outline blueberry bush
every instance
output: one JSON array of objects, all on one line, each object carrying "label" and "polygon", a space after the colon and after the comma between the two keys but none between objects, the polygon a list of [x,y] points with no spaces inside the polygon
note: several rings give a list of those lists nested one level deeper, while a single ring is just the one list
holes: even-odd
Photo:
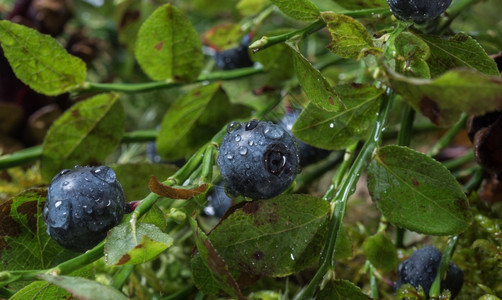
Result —
[{"label": "blueberry bush", "polygon": [[408,1],[390,0],[287,0],[101,1],[81,0],[65,1],[7,0],[0,3],[0,299],[362,299],[502,299],[502,188],[501,181],[502,25],[499,0]]}]

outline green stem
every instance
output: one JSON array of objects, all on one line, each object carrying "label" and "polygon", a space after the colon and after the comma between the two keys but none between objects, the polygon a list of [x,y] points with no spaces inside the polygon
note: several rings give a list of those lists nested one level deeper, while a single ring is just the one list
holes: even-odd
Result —
[{"label": "green stem", "polygon": [[387,120],[389,111],[393,101],[393,94],[389,89],[382,102],[377,118],[376,123],[368,139],[363,146],[356,158],[340,188],[334,198],[335,207],[330,222],[327,240],[321,255],[319,268],[307,287],[300,296],[301,299],[311,299],[327,271],[332,268],[334,263],[335,245],[345,212],[348,197],[355,191],[356,184],[361,175],[368,165],[375,149],[380,145],[382,137],[382,132],[385,127]]},{"label": "green stem", "polygon": [[117,289],[121,290],[123,285],[124,285],[129,276],[134,270],[135,265],[126,265],[121,267],[119,271],[114,275],[113,280],[112,286]]},{"label": "green stem", "polygon": [[469,194],[473,191],[477,189],[480,185],[483,179],[484,175],[484,170],[483,168],[478,166],[469,180],[463,187],[463,191],[467,194]]},{"label": "green stem", "polygon": [[438,297],[440,293],[440,284],[442,279],[447,272],[448,271],[452,255],[455,249],[458,242],[459,237],[454,235],[450,240],[448,244],[443,252],[439,267],[434,281],[430,288],[429,295],[432,299],[434,296],[434,299]]},{"label": "green stem", "polygon": [[203,155],[204,155],[202,163],[202,167],[201,176],[204,183],[210,183],[212,182],[215,153],[217,152],[216,147],[217,146],[213,144],[209,144],[206,148],[206,149]]},{"label": "green stem", "polygon": [[323,199],[327,201],[331,201],[334,197],[336,193],[339,188],[342,181],[345,176],[348,169],[354,160],[355,158],[355,153],[358,143],[354,143],[354,144],[346,148],[343,158],[343,162],[337,170],[335,175],[333,176],[331,185],[323,197]]},{"label": "green stem", "polygon": [[468,116],[464,113],[461,116],[460,120],[443,135],[437,143],[432,147],[428,153],[428,155],[432,157],[437,155],[442,150],[448,146],[458,133],[459,131],[465,127]]},{"label": "green stem", "polygon": [[374,273],[375,271],[375,269],[371,263],[370,262],[369,269],[370,283],[371,293],[371,297],[374,299],[378,299],[379,297],[378,288],[377,279]]},{"label": "green stem", "polygon": [[[42,154],[42,145],[38,145],[18,151],[13,153],[0,156],[0,170],[6,169],[12,167],[19,166],[32,161],[39,159]],[[121,143],[127,143],[144,142],[153,141],[157,138],[158,131],[154,129],[148,130],[141,130],[125,133],[122,138]]]},{"label": "green stem", "polygon": [[469,162],[473,162],[475,158],[473,149],[470,149],[467,153],[462,156],[447,161],[443,163],[444,166],[450,170],[453,170]]},{"label": "green stem", "polygon": [[[183,83],[162,81],[160,82],[132,83],[96,83],[88,82],[84,84],[80,91],[81,92],[107,92],[112,91],[128,93],[132,93],[145,92],[153,90],[163,89],[175,87],[183,85]],[[256,68],[252,67],[242,68],[233,70],[212,72],[208,74],[201,74],[193,83],[208,81],[228,80],[241,78],[265,72],[262,67]]]}]

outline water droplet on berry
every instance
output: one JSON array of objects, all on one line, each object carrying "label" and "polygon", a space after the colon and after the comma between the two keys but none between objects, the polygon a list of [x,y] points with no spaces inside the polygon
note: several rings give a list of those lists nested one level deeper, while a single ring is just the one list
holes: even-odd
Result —
[{"label": "water droplet on berry", "polygon": [[229,133],[241,127],[241,124],[239,122],[233,121],[231,122],[227,125],[227,133]]},{"label": "water droplet on berry", "polygon": [[237,142],[241,141],[241,136],[240,135],[236,135],[235,137],[235,141]]},{"label": "water droplet on berry", "polygon": [[230,153],[229,152],[226,156],[226,157],[228,160],[232,160],[233,159],[233,155]]},{"label": "water droplet on berry", "polygon": [[246,163],[245,165],[246,169],[250,169],[250,165]]},{"label": "water droplet on berry", "polygon": [[257,125],[258,125],[259,121],[254,119],[252,120],[251,120],[246,124],[245,129],[247,131],[254,129]]},{"label": "water droplet on berry", "polygon": [[60,206],[62,203],[62,201],[57,201],[54,205],[56,208]]},{"label": "water droplet on berry", "polygon": [[106,182],[110,183],[114,183],[116,180],[116,176],[114,172],[111,168],[104,166],[99,166],[101,167],[94,168],[91,172],[94,176]]},{"label": "water droplet on berry", "polygon": [[240,148],[239,146],[239,154],[243,156],[244,156],[246,155],[248,151],[246,147],[241,146]]},{"label": "water droplet on berry", "polygon": [[249,140],[248,143],[249,146],[252,146],[256,143],[252,140]]},{"label": "water droplet on berry", "polygon": [[264,130],[264,135],[269,138],[274,139],[279,139],[283,137],[284,131],[280,128],[276,126],[267,126]]},{"label": "water droplet on berry", "polygon": [[63,184],[63,186],[67,186],[70,182],[68,181],[64,181]]},{"label": "water droplet on berry", "polygon": [[68,173],[72,170],[68,169],[66,169],[62,170],[59,174],[59,175],[63,175]]}]

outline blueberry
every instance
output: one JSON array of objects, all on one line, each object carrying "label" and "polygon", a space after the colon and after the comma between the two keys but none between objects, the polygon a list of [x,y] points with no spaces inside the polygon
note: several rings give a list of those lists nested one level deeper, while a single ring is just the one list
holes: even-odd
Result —
[{"label": "blueberry", "polygon": [[281,193],[289,187],[299,171],[299,165],[298,150],[295,138],[282,127],[270,122],[252,120],[246,123],[231,122],[228,126],[227,133],[220,146],[217,162],[222,176],[226,183],[227,193],[234,195],[241,195],[256,199],[268,199]]},{"label": "blueberry", "polygon": [[[428,297],[430,288],[436,276],[442,256],[441,252],[432,246],[428,246],[415,251],[410,258],[401,263],[398,268],[398,280],[397,284],[398,288],[403,284],[409,283],[417,289],[421,285],[426,295],[426,300]],[[447,273],[446,278],[441,281],[441,290],[449,289],[452,295],[451,299],[455,298],[461,289],[463,282],[463,272],[456,264],[450,263],[449,269]]]},{"label": "blueberry", "polygon": [[[300,166],[304,167],[305,166],[315,163],[325,158],[331,153],[330,151],[314,147],[301,141],[296,138],[299,148],[299,156]],[[302,111],[296,110],[291,112],[286,113],[281,120],[280,125],[289,132],[291,133],[292,128],[298,117]]]},{"label": "blueberry", "polygon": [[123,190],[112,169],[106,166],[97,167],[77,167],[73,170],[63,170],[53,178],[49,187],[43,214],[47,229],[47,233],[61,246],[72,251],[83,252],[95,246],[106,237],[108,230],[120,223],[124,214],[125,204],[125,198]]},{"label": "blueberry", "polygon": [[224,191],[224,182],[222,181],[217,184],[213,186],[211,190],[207,195],[208,205],[204,209],[204,213],[209,216],[214,216],[220,219],[230,207],[232,203],[232,198],[226,195]]},{"label": "blueberry", "polygon": [[249,56],[248,47],[251,40],[250,35],[245,35],[242,40],[239,46],[234,48],[223,51],[216,52],[215,57],[216,64],[218,68],[225,70],[229,70],[247,67],[253,66],[253,62]]},{"label": "blueberry", "polygon": [[423,23],[428,20],[431,20],[436,18],[444,12],[451,5],[451,0],[386,0],[393,14],[399,19],[406,21],[410,20],[416,23]]}]

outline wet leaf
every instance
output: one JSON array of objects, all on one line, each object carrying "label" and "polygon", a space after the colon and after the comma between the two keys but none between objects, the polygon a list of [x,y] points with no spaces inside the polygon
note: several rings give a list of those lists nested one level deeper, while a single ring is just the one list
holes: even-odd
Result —
[{"label": "wet leaf", "polygon": [[43,207],[47,193],[46,189],[40,188],[27,190],[0,205],[0,270],[13,270],[42,269],[51,267],[61,262],[74,257],[77,253],[66,250],[53,241],[46,232],[46,227],[42,216]]},{"label": "wet leaf", "polygon": [[462,112],[475,115],[479,115],[484,113],[502,108],[502,79],[499,77],[488,76],[473,70],[462,69],[458,69],[447,72],[434,80],[413,78],[409,78],[388,70],[392,87],[416,110],[420,112],[427,117],[437,126],[449,126],[455,124]]},{"label": "wet leaf", "polygon": [[498,76],[499,74],[495,61],[487,55],[485,51],[478,42],[468,35],[464,33],[459,33],[447,39],[432,35],[427,35],[423,34],[419,35],[429,46],[431,54],[427,60],[431,73],[431,77],[437,77],[449,70],[458,67],[466,67],[477,70],[485,74],[490,75]]},{"label": "wet leaf", "polygon": [[299,82],[311,102],[323,109],[327,111],[336,112],[344,110],[345,106],[336,93],[331,87],[328,82],[318,70],[314,68],[310,62],[300,53],[296,50],[290,47],[289,55],[293,56],[293,65]]},{"label": "wet leaf", "polygon": [[319,14],[320,14],[319,10],[313,3],[308,0],[271,0],[271,2],[279,8],[282,12],[291,17],[298,20],[309,21],[315,20],[319,19]]},{"label": "wet leaf", "polygon": [[371,53],[378,53],[382,51],[381,49],[373,47],[373,42],[368,32],[362,23],[346,15],[329,12],[322,12],[321,15],[322,19],[326,22],[327,28],[331,36],[332,42],[326,47],[332,52],[340,57],[349,58],[358,58],[362,55],[365,55]]},{"label": "wet leaf", "polygon": [[160,156],[167,160],[174,160],[186,157],[190,155],[211,139],[221,128],[231,120],[247,114],[248,110],[240,105],[231,105],[227,96],[221,88],[219,83],[208,84],[210,85],[199,86],[177,99],[171,106],[163,119],[157,141],[157,149]]},{"label": "wet leaf", "polygon": [[307,106],[302,112],[295,123],[292,130],[293,134],[299,139],[315,147],[332,150],[343,149],[358,141],[366,138],[374,124],[381,100],[382,90],[369,85],[354,84],[350,85],[334,86],[335,93],[340,97],[348,109],[337,112],[328,112],[310,103]]},{"label": "wet leaf", "polygon": [[149,189],[153,192],[160,196],[172,199],[189,199],[206,191],[209,185],[205,184],[199,186],[191,187],[181,187],[175,188],[161,183],[153,174],[148,185]]},{"label": "wet leaf", "polygon": [[213,277],[221,288],[234,299],[246,299],[242,294],[240,289],[237,283],[231,274],[227,265],[223,259],[218,253],[202,230],[198,226],[195,220],[190,219],[190,223],[194,236],[198,252],[203,262],[210,271]]},{"label": "wet leaf", "polygon": [[462,233],[470,225],[472,217],[468,201],[459,184],[448,170],[442,164],[423,154],[406,147],[394,146],[385,146],[378,150],[368,169],[368,188],[373,199],[379,209],[389,222],[397,226],[420,233],[434,235],[450,235]]},{"label": "wet leaf", "polygon": [[269,4],[268,0],[240,0],[236,7],[243,16],[250,16],[255,15],[259,13],[264,9],[267,4]]},{"label": "wet leaf", "polygon": [[368,300],[372,298],[363,293],[361,289],[350,281],[341,279],[336,279],[338,280],[331,281],[322,289],[316,299],[323,300],[343,300],[347,299],[356,300]]},{"label": "wet leaf", "polygon": [[65,112],[50,128],[46,136],[42,147],[41,172],[44,179],[48,181],[56,174],[63,169],[70,168],[76,165],[98,165],[104,162],[106,158],[116,147],[120,143],[124,130],[125,117],[123,108],[116,94],[100,94],[84,101],[78,103]]},{"label": "wet leaf", "polygon": [[214,27],[204,34],[203,43],[219,51],[227,50],[231,48],[237,47],[240,43],[243,33],[239,24],[222,24]]},{"label": "wet leaf", "polygon": [[203,60],[202,47],[197,33],[188,20],[178,9],[170,4],[166,4],[158,8],[143,24],[138,33],[135,51],[135,55],[138,62],[145,73],[154,80],[164,80],[182,82],[189,82],[198,77],[203,65]]},{"label": "wet leaf", "polygon": [[5,55],[18,78],[37,92],[47,95],[58,95],[74,89],[78,87],[85,81],[86,75],[86,64],[79,58],[68,54],[64,48],[51,36],[42,34],[35,30],[6,20],[0,21],[0,41]]},{"label": "wet leaf", "polygon": [[239,276],[286,276],[304,269],[317,261],[324,242],[327,226],[328,215],[330,210],[329,203],[318,198],[306,195],[282,195],[271,199],[254,201],[245,203],[234,211],[213,230],[209,237],[213,245],[228,265],[231,271],[235,270],[241,273],[235,278],[239,281]]},{"label": "wet leaf", "polygon": [[425,61],[430,55],[430,50],[428,45],[419,37],[409,32],[401,32],[395,39],[394,43],[396,51],[396,58],[397,62],[396,67],[396,71],[411,77],[430,78],[430,72],[429,67]]},{"label": "wet leaf", "polygon": [[55,276],[44,274],[42,275],[37,275],[37,277],[48,282],[64,289],[80,300],[107,299],[127,300],[128,298],[119,291],[110,286],[102,284],[96,281],[87,279],[81,277],[63,276]]},{"label": "wet leaf", "polygon": [[387,235],[383,233],[380,233],[373,236],[367,238],[363,245],[363,251],[365,255],[374,267],[385,272],[391,271],[397,268],[399,262],[394,244]]}]

